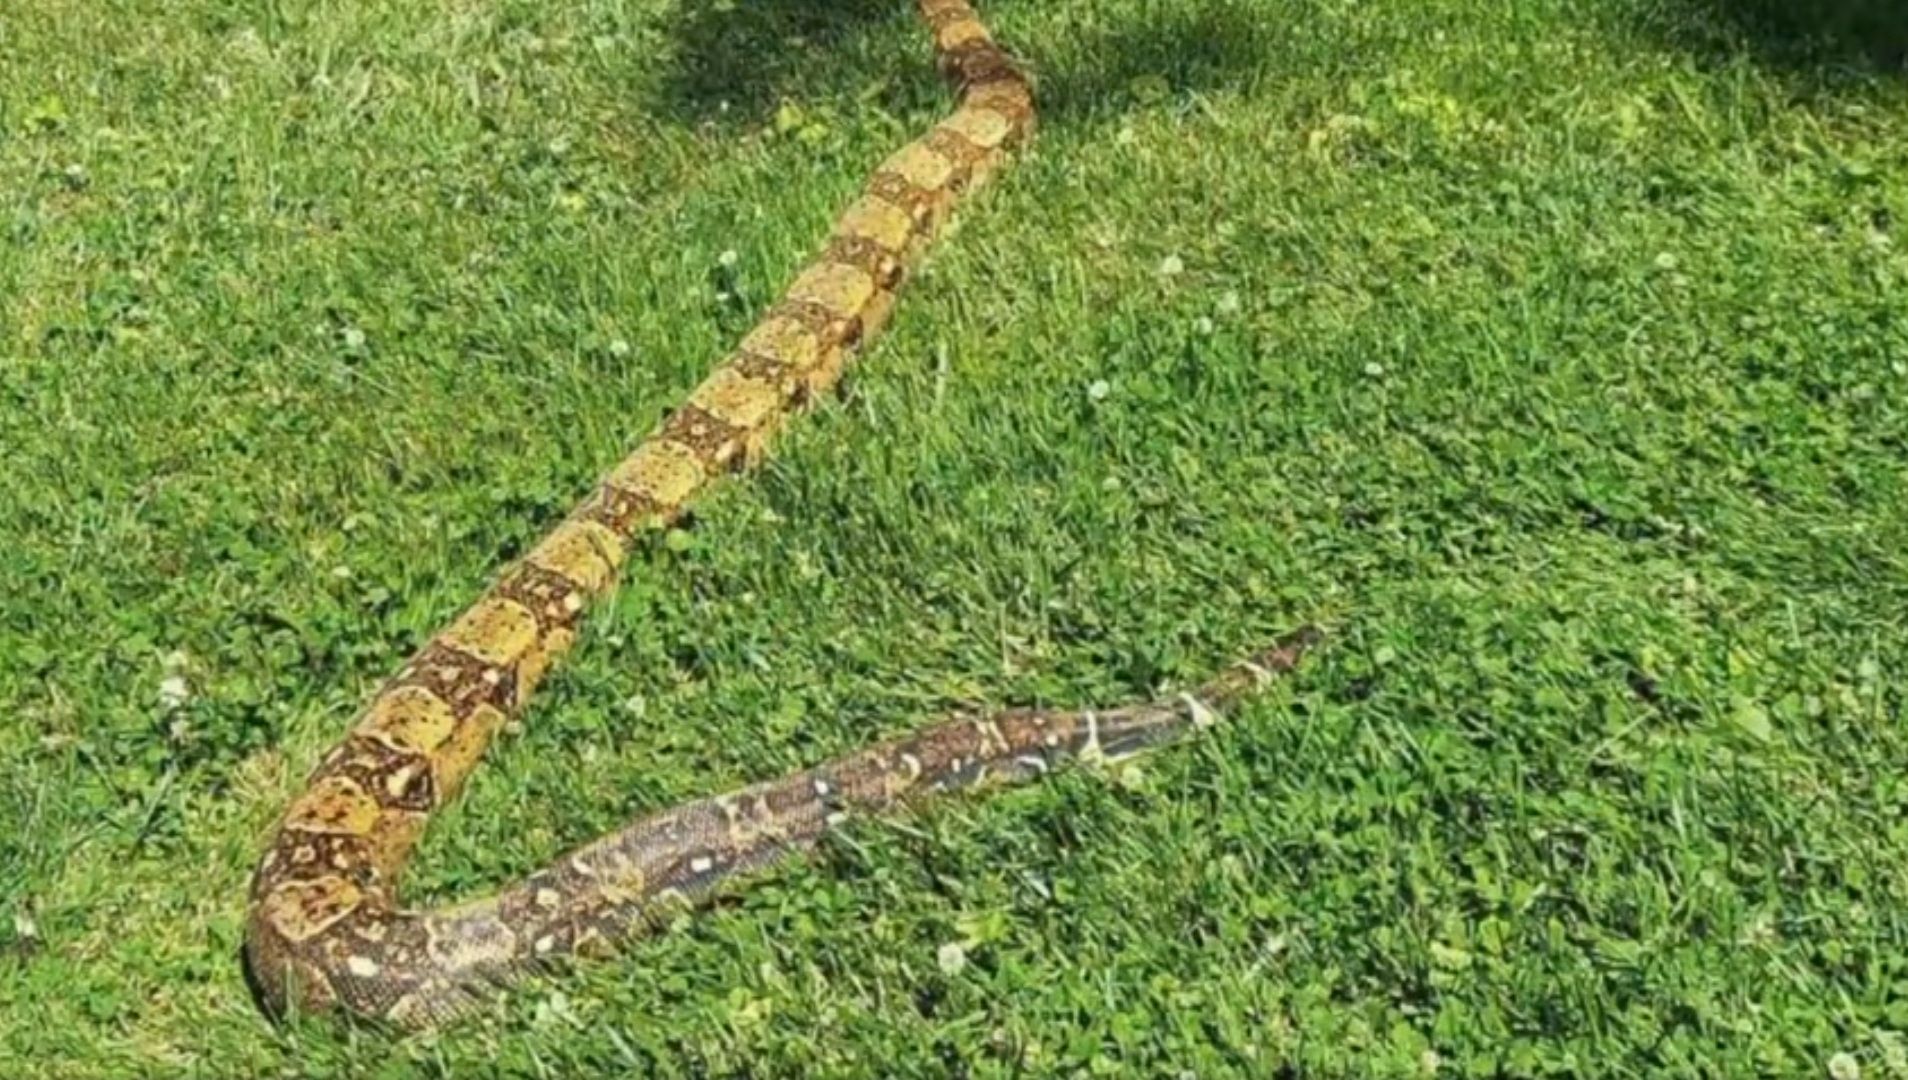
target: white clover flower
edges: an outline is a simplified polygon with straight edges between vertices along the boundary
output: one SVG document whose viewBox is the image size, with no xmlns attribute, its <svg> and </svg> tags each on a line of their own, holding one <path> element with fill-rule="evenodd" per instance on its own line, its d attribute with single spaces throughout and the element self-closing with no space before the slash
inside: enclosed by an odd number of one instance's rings
<svg viewBox="0 0 1908 1080">
<path fill-rule="evenodd" d="M 940 946 L 936 955 L 937 965 L 944 975 L 953 976 L 959 974 L 967 964 L 966 948 L 958 942 L 950 942 Z"/>
</svg>

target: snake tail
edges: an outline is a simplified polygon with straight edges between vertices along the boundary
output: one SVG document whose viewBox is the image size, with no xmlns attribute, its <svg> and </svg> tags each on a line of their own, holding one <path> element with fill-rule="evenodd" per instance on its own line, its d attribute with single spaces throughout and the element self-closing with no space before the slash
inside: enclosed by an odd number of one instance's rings
<svg viewBox="0 0 1908 1080">
<path fill-rule="evenodd" d="M 498 730 L 524 711 L 537 684 L 575 642 L 588 607 L 608 594 L 639 547 L 680 518 L 688 504 L 721 477 L 759 462 L 784 423 L 837 383 L 844 367 L 885 326 L 903 282 L 959 202 L 989 180 L 1034 130 L 1032 84 L 964 0 L 916 0 L 940 68 L 956 91 L 956 107 L 927 133 L 891 155 L 838 220 L 824 248 L 729 356 L 561 522 L 379 688 L 341 742 L 325 754 L 274 828 L 250 887 L 243 951 L 248 980 L 267 1014 L 335 1012 L 414 1028 L 444 1023 L 467 1011 L 484 990 L 556 961 L 612 949 L 731 880 L 808 845 L 845 816 L 882 809 L 917 793 L 1037 774 L 1071 756 L 1120 756 L 1206 723 L 1263 673 L 1287 669 L 1310 639 L 1296 639 L 1186 697 L 1098 712 L 1024 711 L 950 721 L 782 780 L 657 812 L 484 899 L 443 909 L 411 910 L 399 904 L 399 879 L 432 814 L 452 800 Z"/>
</svg>

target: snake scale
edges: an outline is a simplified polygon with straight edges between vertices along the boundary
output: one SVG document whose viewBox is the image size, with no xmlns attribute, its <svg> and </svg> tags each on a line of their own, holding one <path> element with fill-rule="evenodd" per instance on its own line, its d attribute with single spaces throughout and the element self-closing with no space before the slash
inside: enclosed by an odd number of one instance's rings
<svg viewBox="0 0 1908 1080">
<path fill-rule="evenodd" d="M 730 356 L 568 516 L 378 690 L 343 741 L 324 756 L 277 825 L 251 884 L 243 952 L 250 983 L 268 1014 L 336 1011 L 406 1027 L 439 1025 L 470 1009 L 488 991 L 558 960 L 604 952 L 675 917 L 736 879 L 806 846 L 851 815 L 883 810 L 917 794 L 1040 775 L 1067 758 L 1120 757 L 1206 725 L 1256 683 L 1291 668 L 1316 634 L 1304 630 L 1187 695 L 1102 711 L 1019 710 L 954 718 L 782 779 L 660 811 L 575 851 L 488 898 L 435 910 L 407 910 L 397 903 L 397 881 L 432 812 L 452 798 L 499 728 L 520 712 L 553 661 L 572 646 L 588 603 L 606 594 L 642 539 L 677 520 L 690 499 L 720 476 L 759 460 L 779 425 L 837 381 L 846 361 L 884 326 L 907 271 L 962 197 L 985 182 L 1033 131 L 1031 83 L 963 0 L 916 0 L 933 37 L 938 66 L 958 92 L 958 106 L 926 135 L 893 153 L 838 221 L 826 247 Z"/>
</svg>

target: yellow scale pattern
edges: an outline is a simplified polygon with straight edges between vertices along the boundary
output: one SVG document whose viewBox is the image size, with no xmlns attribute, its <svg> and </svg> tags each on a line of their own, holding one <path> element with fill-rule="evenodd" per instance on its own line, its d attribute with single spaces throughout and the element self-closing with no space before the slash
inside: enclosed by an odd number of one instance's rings
<svg viewBox="0 0 1908 1080">
<path fill-rule="evenodd" d="M 414 970 L 426 955 L 475 965 L 510 943 L 514 931 L 494 918 L 455 940 L 432 939 L 424 949 L 398 942 L 407 924 L 395 906 L 394 885 L 431 810 L 453 796 L 507 718 L 520 710 L 557 659 L 573 645 L 582 609 L 612 588 L 641 531 L 674 520 L 685 504 L 726 470 L 758 460 L 791 411 L 835 385 L 850 354 L 882 328 L 893 306 L 895 279 L 931 238 L 957 199 L 986 181 L 1011 145 L 1031 134 L 1033 111 L 1029 86 L 964 0 L 918 0 L 942 65 L 961 91 L 961 105 L 928 136 L 904 146 L 878 168 L 867 192 L 843 212 L 832 237 L 884 255 L 876 269 L 824 256 L 797 275 L 780 304 L 744 338 L 737 352 L 688 396 L 692 420 L 682 431 L 665 426 L 608 473 L 601 491 L 549 534 L 377 694 L 343 743 L 325 759 L 283 817 L 254 879 L 246 947 L 247 965 L 262 1003 L 270 1010 L 340 1008 L 396 1020 L 435 1018 L 439 1011 L 422 996 L 436 985 Z M 612 518 L 611 508 L 636 508 L 635 518 Z M 962 147 L 957 161 L 935 145 Z M 606 897 L 630 884 L 604 885 Z"/>
</svg>

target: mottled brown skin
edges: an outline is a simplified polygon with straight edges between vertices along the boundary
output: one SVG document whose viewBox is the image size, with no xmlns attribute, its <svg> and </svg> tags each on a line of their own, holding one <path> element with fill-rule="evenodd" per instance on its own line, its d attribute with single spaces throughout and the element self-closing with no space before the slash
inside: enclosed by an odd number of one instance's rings
<svg viewBox="0 0 1908 1080">
<path fill-rule="evenodd" d="M 1067 757 L 1118 757 L 1202 726 L 1259 678 L 1289 669 L 1313 636 L 1306 632 L 1187 696 L 1103 712 L 1022 711 L 950 721 L 787 778 L 661 812 L 586 846 L 492 897 L 449 909 L 414 911 L 398 907 L 397 880 L 432 812 L 452 798 L 500 726 L 520 713 L 537 683 L 575 640 L 585 608 L 610 590 L 633 547 L 680 516 L 686 504 L 719 476 L 759 460 L 776 430 L 800 407 L 835 385 L 847 360 L 882 328 L 910 267 L 962 195 L 983 184 L 1033 129 L 1030 84 L 963 0 L 918 0 L 942 68 L 959 91 L 959 107 L 931 131 L 890 157 L 839 221 L 826 248 L 733 354 L 569 516 L 379 690 L 346 738 L 323 759 L 278 825 L 251 884 L 244 953 L 252 983 L 268 1012 L 337 1010 L 410 1027 L 453 1019 L 484 991 L 554 960 L 611 949 L 740 876 L 811 844 L 850 814 L 878 811 L 919 793 L 1039 775 Z"/>
</svg>

